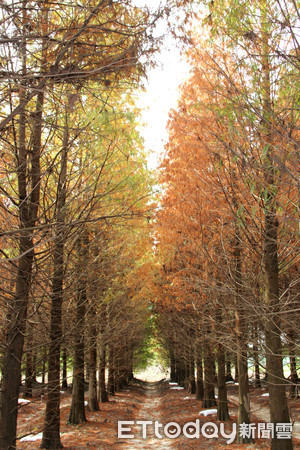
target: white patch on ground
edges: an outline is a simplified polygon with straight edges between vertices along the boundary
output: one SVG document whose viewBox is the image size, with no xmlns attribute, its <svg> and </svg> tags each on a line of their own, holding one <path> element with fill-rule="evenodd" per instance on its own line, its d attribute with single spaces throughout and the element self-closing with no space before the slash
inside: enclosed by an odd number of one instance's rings
<svg viewBox="0 0 300 450">
<path fill-rule="evenodd" d="M 269 393 L 265 393 L 261 395 L 263 396 L 261 397 L 269 397 Z"/>
<path fill-rule="evenodd" d="M 26 404 L 30 403 L 30 401 L 26 399 L 20 398 L 18 400 L 18 404 Z"/>
<path fill-rule="evenodd" d="M 207 416 L 217 414 L 217 409 L 208 409 L 206 410 L 201 411 L 200 410 L 199 415 Z"/>
<path fill-rule="evenodd" d="M 27 442 L 41 440 L 43 436 L 43 432 L 39 433 L 35 435 L 29 435 L 22 438 L 21 438 L 20 442 Z"/>
<path fill-rule="evenodd" d="M 169 388 L 172 390 L 172 389 L 175 390 L 184 390 L 184 388 L 179 386 L 174 386 Z"/>
</svg>

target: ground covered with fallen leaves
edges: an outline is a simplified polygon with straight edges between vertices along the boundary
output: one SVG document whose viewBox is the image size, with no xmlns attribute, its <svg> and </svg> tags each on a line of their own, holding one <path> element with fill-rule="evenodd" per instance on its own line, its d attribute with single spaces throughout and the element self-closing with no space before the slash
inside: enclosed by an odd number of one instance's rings
<svg viewBox="0 0 300 450">
<path fill-rule="evenodd" d="M 270 449 L 270 439 L 256 439 L 254 444 L 241 445 L 234 442 L 227 444 L 226 439 L 221 436 L 210 438 L 203 436 L 200 431 L 200 438 L 188 439 L 182 432 L 177 438 L 171 438 L 172 433 L 177 429 L 168 428 L 169 436 L 164 435 L 164 425 L 174 421 L 182 430 L 185 424 L 200 419 L 200 428 L 208 422 L 221 426 L 214 413 L 206 415 L 198 414 L 203 412 L 202 402 L 195 399 L 195 395 L 189 394 L 177 385 L 166 380 L 159 382 L 142 382 L 136 379 L 131 385 L 111 397 L 109 403 L 101 404 L 99 412 L 87 412 L 87 423 L 76 426 L 67 425 L 68 416 L 71 402 L 71 393 L 65 390 L 61 395 L 61 441 L 66 449 L 128 449 L 132 450 L 136 448 L 149 449 L 217 449 L 225 447 L 232 449 Z M 18 438 L 17 449 L 34 449 L 40 447 L 45 407 L 45 399 L 41 395 L 37 395 L 27 403 L 20 403 L 18 426 Z M 255 423 L 269 421 L 268 412 L 268 394 L 265 388 L 257 389 L 251 386 L 251 407 L 253 411 L 251 421 Z M 237 422 L 237 405 L 238 385 L 229 383 L 228 387 L 230 422 L 224 423 L 225 431 L 228 435 L 232 430 L 232 424 Z M 293 436 L 295 448 L 300 448 L 300 400 L 289 400 L 291 419 L 294 426 L 294 432 Z M 132 431 L 124 431 L 124 435 L 133 434 L 134 438 L 118 437 L 118 421 L 149 421 L 153 424 L 144 425 L 146 437 L 142 436 L 142 425 L 130 425 Z M 161 438 L 157 437 L 154 427 L 155 421 L 162 425 L 157 431 Z M 36 440 L 26 441 L 29 437 Z M 209 427 L 205 431 L 210 432 Z"/>
</svg>

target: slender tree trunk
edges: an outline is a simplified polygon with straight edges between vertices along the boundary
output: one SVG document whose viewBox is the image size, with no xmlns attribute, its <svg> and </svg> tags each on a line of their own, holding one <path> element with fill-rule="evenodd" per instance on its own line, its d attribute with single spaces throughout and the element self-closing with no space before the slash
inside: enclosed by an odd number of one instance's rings
<svg viewBox="0 0 300 450">
<path fill-rule="evenodd" d="M 178 361 L 178 375 L 177 382 L 180 386 L 184 386 L 186 376 L 185 371 L 185 362 L 181 355 L 180 354 Z"/>
<path fill-rule="evenodd" d="M 63 348 L 62 358 L 63 362 L 62 385 L 63 390 L 68 388 L 67 377 L 67 351 L 65 345 Z"/>
<path fill-rule="evenodd" d="M 240 236 L 238 224 L 236 224 L 234 240 L 234 267 L 235 289 L 235 313 L 237 337 L 237 363 L 238 381 L 239 385 L 238 389 L 239 395 L 238 420 L 239 426 L 243 423 L 250 424 L 250 398 L 249 389 L 248 366 L 248 361 L 246 337 L 247 328 L 246 323 L 246 311 L 243 303 L 243 299 L 241 294 L 242 280 L 242 270 L 240 241 Z M 248 437 L 239 435 L 237 439 L 239 443 L 249 443 L 253 441 L 252 437 Z M 237 203 L 235 197 L 232 199 L 237 210 Z"/>
<path fill-rule="evenodd" d="M 55 449 L 63 447 L 60 440 L 60 352 L 60 348 L 62 336 L 62 312 L 63 290 L 63 263 L 64 241 L 63 237 L 57 234 L 54 252 L 54 268 L 52 284 L 51 305 L 50 334 L 50 343 L 48 357 L 48 373 L 47 398 L 45 418 L 45 422 L 41 447 L 47 449 Z"/>
<path fill-rule="evenodd" d="M 33 383 L 36 383 L 37 379 L 38 372 L 37 365 L 37 351 L 35 348 L 32 352 L 32 379 Z"/>
<path fill-rule="evenodd" d="M 209 408 L 213 406 L 216 406 L 216 402 L 214 388 L 215 383 L 214 368 L 214 356 L 212 347 L 210 343 L 206 340 L 204 344 L 204 391 L 203 402 L 202 404 L 203 408 Z"/>
<path fill-rule="evenodd" d="M 97 344 L 95 340 L 95 335 L 92 335 L 90 344 L 89 367 L 89 380 L 88 403 L 88 407 L 90 411 L 98 411 L 99 407 L 97 395 Z"/>
<path fill-rule="evenodd" d="M 175 381 L 176 376 L 175 371 L 175 361 L 173 349 L 171 344 L 169 352 L 170 354 L 170 377 L 171 381 Z"/>
<path fill-rule="evenodd" d="M 231 367 L 232 357 L 228 350 L 226 353 L 226 381 L 234 381 L 232 375 L 231 371 Z"/>
<path fill-rule="evenodd" d="M 191 344 L 190 348 L 189 367 L 189 391 L 191 394 L 195 394 L 196 392 L 195 370 L 194 352 L 194 348 Z"/>
<path fill-rule="evenodd" d="M 238 359 L 237 355 L 235 355 L 234 360 L 235 377 L 234 380 L 236 382 L 238 382 Z"/>
<path fill-rule="evenodd" d="M 106 373 L 106 346 L 104 341 L 103 343 L 103 338 L 101 337 L 100 349 L 99 368 L 99 400 L 102 404 L 109 401 L 108 394 L 106 388 L 105 371 Z"/>
<path fill-rule="evenodd" d="M 109 401 L 108 395 L 109 385 L 106 389 L 106 377 L 107 351 L 106 336 L 108 317 L 108 309 L 104 303 L 102 303 L 100 311 L 100 331 L 99 354 L 99 391 L 98 396 L 100 403 L 104 403 Z"/>
<path fill-rule="evenodd" d="M 253 330 L 253 356 L 255 371 L 255 385 L 258 389 L 259 388 L 261 387 L 260 376 L 259 359 L 259 355 L 257 341 L 258 338 L 257 333 L 257 324 L 255 324 Z"/>
<path fill-rule="evenodd" d="M 225 350 L 223 345 L 219 342 L 217 345 L 217 353 L 218 371 L 217 378 L 218 390 L 217 413 L 217 420 L 226 421 L 230 420 L 228 409 L 227 393 L 226 376 Z M 222 318 L 220 314 L 218 314 L 220 325 L 221 327 L 221 322 Z"/>
<path fill-rule="evenodd" d="M 108 375 L 108 392 L 110 395 L 114 395 L 115 393 L 115 370 L 116 372 L 115 363 L 115 357 L 113 345 L 114 344 L 110 343 L 109 348 L 109 355 L 108 362 L 109 360 Z"/>
<path fill-rule="evenodd" d="M 77 268 L 78 278 L 76 310 L 76 324 L 75 347 L 73 374 L 73 380 L 72 403 L 68 423 L 75 425 L 83 423 L 86 421 L 84 400 L 84 370 L 85 366 L 84 361 L 84 338 L 85 316 L 87 297 L 87 282 L 86 263 L 88 260 L 88 238 L 86 233 L 84 233 L 84 237 L 79 237 L 77 242 L 78 246 L 78 259 L 79 263 Z"/>
<path fill-rule="evenodd" d="M 261 7 L 262 55 L 261 53 L 262 65 L 263 122 L 263 130 L 265 134 L 265 141 L 261 143 L 267 150 L 264 155 L 265 186 L 264 199 L 264 266 L 266 282 L 265 297 L 265 303 L 268 313 L 265 320 L 266 365 L 269 393 L 270 418 L 275 427 L 279 423 L 289 423 L 290 419 L 286 395 L 286 388 L 283 370 L 281 348 L 279 285 L 278 244 L 278 222 L 276 212 L 277 205 L 276 196 L 278 183 L 275 165 L 273 159 L 273 143 L 272 128 L 273 116 L 271 96 L 271 70 L 269 36 L 269 20 L 267 16 L 267 0 L 263 0 Z M 271 445 L 271 450 L 289 450 L 293 448 L 292 439 L 278 439 L 276 432 Z"/>
<path fill-rule="evenodd" d="M 17 164 L 18 191 L 19 203 L 19 229 L 20 227 L 18 269 L 16 279 L 16 290 L 9 306 L 5 349 L 2 362 L 2 377 L 0 403 L 0 448 L 9 450 L 15 448 L 19 391 L 21 376 L 21 363 L 23 351 L 29 293 L 31 282 L 32 268 L 34 252 L 33 247 L 33 237 L 31 229 L 35 226 L 39 203 L 40 181 L 40 165 L 39 167 L 41 145 L 42 116 L 44 95 L 41 91 L 38 95 L 34 119 L 33 136 L 33 142 L 31 154 L 32 173 L 28 174 L 28 150 L 26 146 L 26 115 L 25 108 L 21 108 L 19 118 L 19 128 Z M 26 75 L 26 62 L 27 54 L 25 36 L 20 47 L 22 58 L 22 71 L 24 78 Z M 26 34 L 26 0 L 23 0 L 23 27 L 24 37 Z M 22 88 L 20 96 L 20 104 L 26 98 L 26 91 Z M 28 182 L 31 178 L 31 185 L 28 190 Z"/>
<path fill-rule="evenodd" d="M 265 211 L 265 261 L 266 283 L 266 303 L 271 314 L 266 319 L 265 331 L 266 343 L 266 365 L 268 378 L 270 413 L 271 422 L 275 424 L 280 423 L 290 423 L 289 413 L 286 395 L 286 386 L 283 371 L 281 349 L 280 324 L 279 317 L 280 310 L 279 299 L 279 292 L 278 273 L 279 275 L 277 252 L 277 228 L 278 224 L 274 215 L 269 211 Z M 288 450 L 293 448 L 292 439 L 277 439 L 276 433 L 272 442 L 271 450 Z"/>
<path fill-rule="evenodd" d="M 197 370 L 196 389 L 196 399 L 199 400 L 203 400 L 204 394 L 203 372 L 202 355 L 202 350 L 199 344 L 197 346 L 196 362 Z"/>
<path fill-rule="evenodd" d="M 60 439 L 60 355 L 62 335 L 62 310 L 63 296 L 64 262 L 65 230 L 64 228 L 65 214 L 64 209 L 66 198 L 67 157 L 69 134 L 67 122 L 64 131 L 63 146 L 61 154 L 61 169 L 57 189 L 56 222 L 56 235 L 54 241 L 53 271 L 51 301 L 50 336 L 50 343 L 48 357 L 48 375 L 47 400 L 45 418 L 45 422 L 41 447 L 47 449 L 55 449 L 63 447 Z"/>
<path fill-rule="evenodd" d="M 33 379 L 33 359 L 32 350 L 28 350 L 26 353 L 26 360 L 25 379 L 25 396 L 26 398 L 30 398 L 32 397 Z"/>
<path fill-rule="evenodd" d="M 43 347 L 43 352 L 42 369 L 42 384 L 45 384 L 46 367 L 47 357 L 47 347 L 45 347 L 47 346 Z"/>
</svg>

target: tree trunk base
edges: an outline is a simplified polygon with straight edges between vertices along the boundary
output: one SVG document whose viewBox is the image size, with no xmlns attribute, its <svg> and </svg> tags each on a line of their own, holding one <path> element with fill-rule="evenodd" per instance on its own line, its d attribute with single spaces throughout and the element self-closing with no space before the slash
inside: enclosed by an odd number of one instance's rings
<svg viewBox="0 0 300 450">
<path fill-rule="evenodd" d="M 214 399 L 203 399 L 202 406 L 204 408 L 208 408 L 215 407 L 216 405 L 216 400 Z"/>
<path fill-rule="evenodd" d="M 83 424 L 83 423 L 87 422 L 85 415 L 86 414 L 80 414 L 82 415 L 76 414 L 71 414 L 68 420 L 67 424 L 70 425 L 76 425 Z"/>
<path fill-rule="evenodd" d="M 52 433 L 48 431 L 47 433 L 44 433 L 42 441 L 40 448 L 43 449 L 51 449 L 56 450 L 54 449 L 59 449 L 63 448 L 63 446 L 61 442 L 60 437 L 58 437 L 56 432 L 54 433 Z"/>
<path fill-rule="evenodd" d="M 100 410 L 99 405 L 97 399 L 93 399 L 93 400 L 88 402 L 87 410 L 91 412 L 96 412 Z"/>
<path fill-rule="evenodd" d="M 224 421 L 230 421 L 230 417 L 229 415 L 227 403 L 220 405 L 218 403 L 217 416 L 217 420 Z"/>
</svg>

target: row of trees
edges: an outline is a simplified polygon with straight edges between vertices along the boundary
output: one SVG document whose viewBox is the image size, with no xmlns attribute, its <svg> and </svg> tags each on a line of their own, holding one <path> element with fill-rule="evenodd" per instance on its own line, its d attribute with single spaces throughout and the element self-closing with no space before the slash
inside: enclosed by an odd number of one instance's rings
<svg viewBox="0 0 300 450">
<path fill-rule="evenodd" d="M 147 220 L 152 182 L 146 168 L 146 158 L 137 129 L 138 111 L 134 105 L 133 94 L 146 70 L 145 60 L 150 63 L 158 42 L 151 34 L 155 24 L 166 13 L 163 9 L 150 13 L 148 9 L 135 6 L 132 1 L 92 0 L 69 2 L 20 0 L 1 2 L 0 37 L 1 70 L 0 74 L 1 186 L 0 250 L 1 256 L 1 354 L 0 448 L 11 449 L 16 447 L 18 403 L 21 375 L 24 368 L 25 395 L 31 396 L 34 378 L 40 373 L 47 384 L 47 400 L 42 448 L 61 448 L 59 411 L 61 382 L 66 386 L 70 360 L 73 368 L 73 393 L 69 422 L 75 424 L 85 421 L 84 402 L 85 371 L 89 380 L 89 410 L 98 409 L 98 400 L 106 401 L 108 393 L 112 393 L 131 377 L 134 349 L 142 342 L 147 323 L 148 309 L 144 307 L 135 279 L 149 242 Z M 107 387 L 105 372 L 107 365 L 109 370 Z"/>
<path fill-rule="evenodd" d="M 163 194 L 155 228 L 159 265 L 153 273 L 156 309 L 159 315 L 160 334 L 169 350 L 171 365 L 171 378 L 196 390 L 205 407 L 215 405 L 214 383 L 218 385 L 218 420 L 228 420 L 226 379 L 230 378 L 230 365 L 236 361 L 237 380 L 239 384 L 239 423 L 250 423 L 250 408 L 248 366 L 252 362 L 257 385 L 260 385 L 260 372 L 264 373 L 268 381 L 271 423 L 290 423 L 285 389 L 290 385 L 291 395 L 297 395 L 297 377 L 296 358 L 299 354 L 299 268 L 299 131 L 299 11 L 293 1 L 222 2 L 211 2 L 209 14 L 205 20 L 207 27 L 206 38 L 194 31 L 189 56 L 192 72 L 190 80 L 183 86 L 178 108 L 172 112 L 169 125 L 170 138 L 161 167 Z M 292 449 L 292 439 L 277 439 L 275 434 L 271 449 Z M 283 370 L 283 355 L 289 356 L 290 376 L 287 382 Z M 197 365 L 197 381 L 193 373 Z"/>
</svg>

